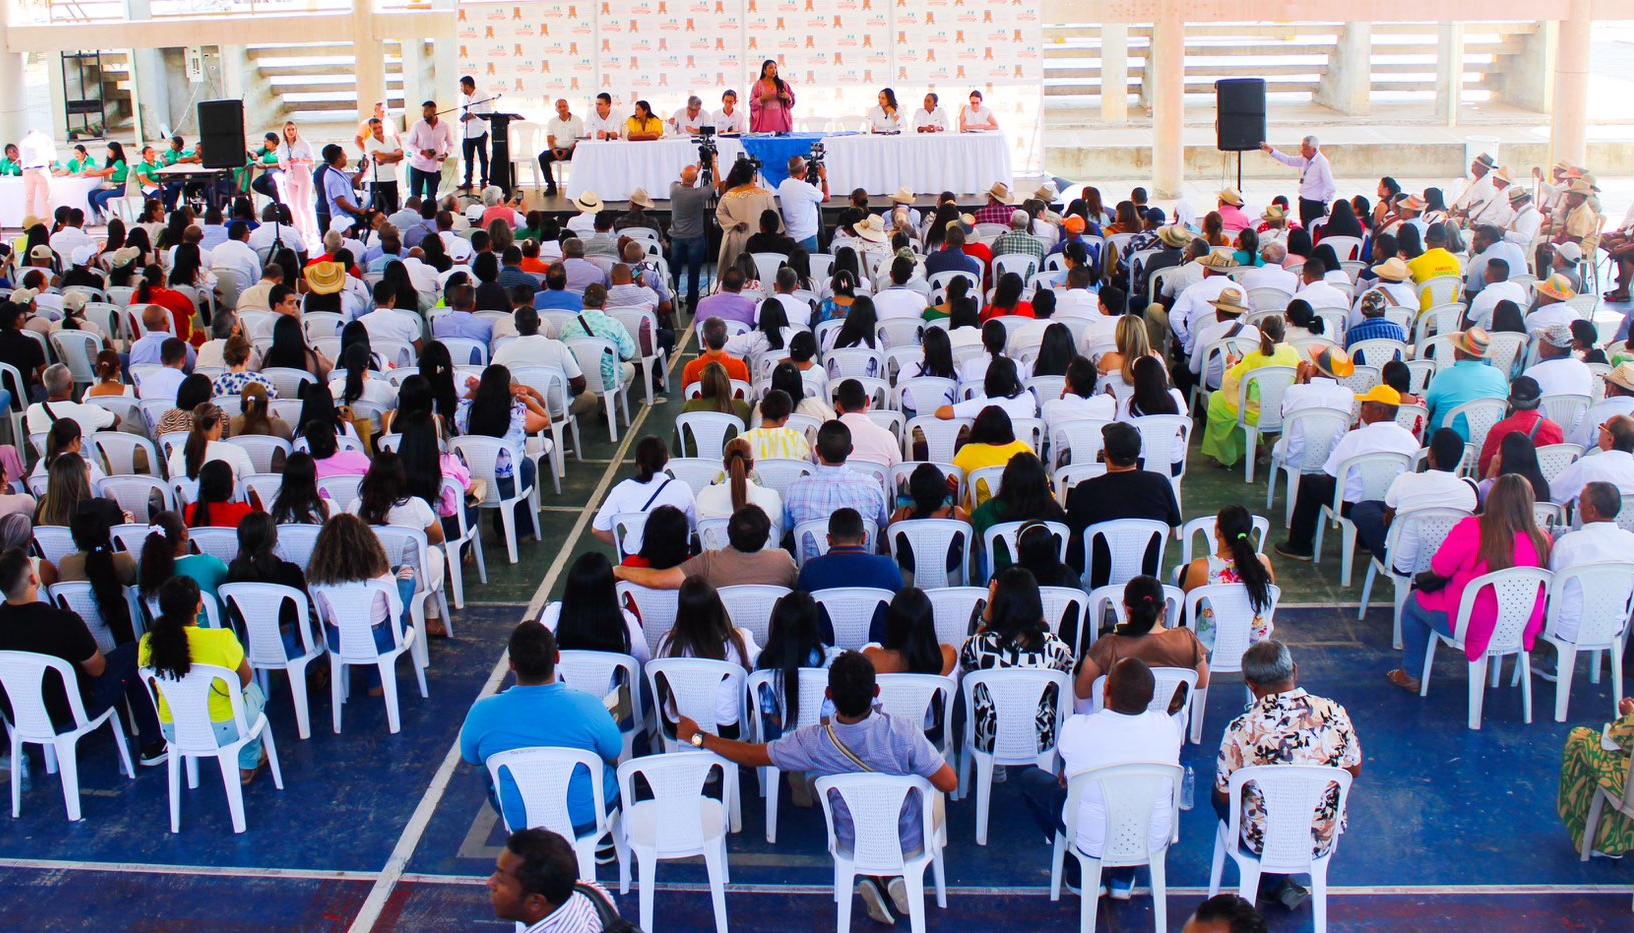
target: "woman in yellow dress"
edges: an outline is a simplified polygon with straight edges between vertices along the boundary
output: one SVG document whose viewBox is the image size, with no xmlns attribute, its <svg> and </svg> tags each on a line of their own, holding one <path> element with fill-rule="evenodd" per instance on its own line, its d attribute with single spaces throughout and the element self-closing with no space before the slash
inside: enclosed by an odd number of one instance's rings
<svg viewBox="0 0 1634 933">
<path fill-rule="evenodd" d="M 740 158 L 733 164 L 726 177 L 725 188 L 717 208 L 717 219 L 723 232 L 718 261 L 720 270 L 730 268 L 745 248 L 750 237 L 757 230 L 762 213 L 769 210 L 777 214 L 777 205 L 771 191 L 756 184 L 756 171 L 752 163 Z"/>
<path fill-rule="evenodd" d="M 1300 358 L 1297 349 L 1284 341 L 1285 323 L 1281 316 L 1266 319 L 1259 323 L 1260 346 L 1233 365 L 1228 357 L 1228 368 L 1220 389 L 1211 394 L 1207 412 L 1207 420 L 1201 451 L 1226 468 L 1235 465 L 1243 455 L 1246 437 L 1238 426 L 1239 386 L 1247 374 L 1259 369 L 1278 366 L 1297 368 Z M 1257 391 L 1250 391 L 1246 422 L 1257 425 L 1261 416 Z M 1221 302 L 1210 302 L 1218 307 Z"/>
</svg>

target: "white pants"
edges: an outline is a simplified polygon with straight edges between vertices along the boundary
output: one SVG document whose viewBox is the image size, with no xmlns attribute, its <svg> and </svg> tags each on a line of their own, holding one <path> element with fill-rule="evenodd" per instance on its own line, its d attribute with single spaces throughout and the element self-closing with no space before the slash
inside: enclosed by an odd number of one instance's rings
<svg viewBox="0 0 1634 933">
<path fill-rule="evenodd" d="M 51 204 L 49 176 L 44 169 L 25 169 L 23 173 L 25 212 L 25 216 L 30 215 L 47 224 L 51 223 Z"/>
</svg>

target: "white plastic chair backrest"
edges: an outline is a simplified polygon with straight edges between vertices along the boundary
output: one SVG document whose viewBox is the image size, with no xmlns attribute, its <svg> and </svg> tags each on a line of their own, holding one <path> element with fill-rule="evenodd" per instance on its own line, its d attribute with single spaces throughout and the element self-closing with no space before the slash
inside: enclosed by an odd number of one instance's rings
<svg viewBox="0 0 1634 933">
<path fill-rule="evenodd" d="M 932 461 L 952 463 L 957 445 L 957 440 L 961 429 L 969 429 L 973 424 L 973 419 L 959 418 L 940 420 L 931 415 L 922 414 L 910 420 L 904 427 L 903 436 L 904 458 L 914 457 L 913 440 L 916 428 L 923 433 L 926 445 L 926 458 Z"/>
<path fill-rule="evenodd" d="M 854 829 L 854 839 L 849 859 L 856 872 L 872 875 L 900 875 L 908 858 L 903 851 L 899 828 L 900 814 L 910 795 L 915 795 L 926 854 L 938 843 L 931 802 L 936 792 L 927 779 L 916 775 L 891 775 L 876 773 L 851 773 L 820 777 L 815 783 L 815 791 L 822 803 L 828 834 L 830 852 L 840 856 L 835 826 L 836 810 L 832 797 L 843 801 Z"/>
<path fill-rule="evenodd" d="M 1123 603 L 1124 585 L 1109 585 L 1096 588 L 1089 593 L 1087 617 L 1097 623 L 1103 620 L 1108 609 L 1112 610 L 1116 623 L 1121 625 L 1128 620 Z M 1165 601 L 1165 624 L 1171 628 L 1180 627 L 1181 612 L 1185 602 L 1185 591 L 1176 586 L 1164 584 L 1163 588 Z"/>
<path fill-rule="evenodd" d="M 750 708 L 764 710 L 763 702 L 768 698 L 781 714 L 785 733 L 820 723 L 828 682 L 827 668 L 801 667 L 798 671 L 798 684 L 799 708 L 794 721 L 790 721 L 785 708 L 785 691 L 788 684 L 780 678 L 780 671 L 771 669 L 756 670 L 748 676 L 747 685 Z M 759 717 L 752 717 L 757 724 Z"/>
<path fill-rule="evenodd" d="M 1159 802 L 1165 802 L 1171 811 L 1170 827 L 1179 827 L 1179 796 L 1177 792 L 1183 778 L 1181 765 L 1155 762 L 1141 762 L 1111 766 L 1073 775 L 1068 780 L 1065 813 L 1080 814 L 1084 793 L 1092 786 L 1098 787 L 1103 804 L 1103 847 L 1099 860 L 1103 866 L 1146 865 L 1168 848 L 1172 835 L 1165 835 L 1161 846 L 1152 848 L 1152 816 Z M 1076 843 L 1076 831 L 1066 835 L 1070 842 Z"/>
<path fill-rule="evenodd" d="M 78 674 L 73 664 L 64 659 L 39 653 L 0 650 L 0 683 L 12 708 L 9 724 L 18 737 L 31 740 L 49 738 L 58 734 L 45 702 L 45 684 L 49 671 L 55 673 L 67 699 L 74 727 L 83 727 L 88 719 L 78 687 Z"/>
<path fill-rule="evenodd" d="M 150 496 L 157 491 L 163 502 L 162 509 L 174 511 L 176 507 L 175 495 L 166 482 L 154 476 L 144 475 L 106 476 L 96 484 L 96 490 L 99 496 L 113 499 L 118 502 L 122 510 L 131 512 L 136 518 L 145 520 L 149 516 Z"/>
<path fill-rule="evenodd" d="M 893 673 L 876 675 L 879 708 L 891 716 L 915 723 L 928 722 L 934 709 L 934 721 L 947 723 L 946 713 L 950 709 L 958 687 L 953 677 L 934 674 Z M 944 729 L 944 746 L 949 737 Z"/>
<path fill-rule="evenodd" d="M 1556 423 L 1566 436 L 1571 436 L 1580 421 L 1592 403 L 1591 397 L 1585 394 L 1552 393 L 1543 395 L 1540 400 L 1540 409 L 1545 418 Z"/>
<path fill-rule="evenodd" d="M 717 592 L 732 625 L 750 632 L 757 644 L 765 644 L 768 636 L 770 617 L 778 601 L 791 592 L 787 587 L 757 584 L 721 586 Z"/>
<path fill-rule="evenodd" d="M 1053 751 L 1053 747 L 1039 748 L 1038 718 L 1040 706 L 1046 699 L 1052 686 L 1056 688 L 1053 695 L 1055 728 L 1053 734 L 1058 740 L 1062 725 L 1072 704 L 1070 674 L 1052 669 L 1007 668 L 972 671 L 963 677 L 962 686 L 966 710 L 975 710 L 975 689 L 982 685 L 991 699 L 995 720 L 995 731 L 991 753 L 997 764 L 1030 763 Z M 974 716 L 967 716 L 965 722 L 965 743 L 967 748 L 974 748 Z"/>
<path fill-rule="evenodd" d="M 1195 588 L 1186 594 L 1185 611 L 1187 619 L 1198 620 L 1203 602 L 1212 610 L 1216 641 L 1209 655 L 1209 665 L 1212 673 L 1232 673 L 1241 671 L 1241 657 L 1250 646 L 1255 613 L 1246 585 L 1239 583 L 1219 583 Z M 1269 602 L 1257 614 L 1269 625 L 1273 622 L 1275 608 L 1280 598 L 1280 588 L 1272 584 L 1269 588 Z"/>
<path fill-rule="evenodd" d="M 933 414 L 935 408 L 943 404 L 950 404 L 958 387 L 956 380 L 930 376 L 920 376 L 900 380 L 893 389 L 891 404 L 903 411 L 911 410 L 919 414 Z"/>
<path fill-rule="evenodd" d="M 217 527 L 197 527 L 189 530 L 189 537 L 199 553 L 216 557 L 225 563 L 229 563 L 237 557 L 238 549 L 237 530 L 233 528 Z"/>
<path fill-rule="evenodd" d="M 36 550 L 40 556 L 54 565 L 60 563 L 63 557 L 75 553 L 79 550 L 73 542 L 70 529 L 65 526 L 41 525 L 35 527 L 33 538 Z"/>
<path fill-rule="evenodd" d="M 417 577 L 417 595 L 434 591 L 442 587 L 442 579 L 430 579 L 429 543 L 424 529 L 398 525 L 375 525 L 370 527 L 379 540 L 392 566 L 410 566 L 415 570 Z"/>
<path fill-rule="evenodd" d="M 608 339 L 587 337 L 576 337 L 564 341 L 575 357 L 578 365 L 587 381 L 588 387 L 599 395 L 605 395 L 609 388 L 604 385 L 601 363 L 603 357 L 610 354 L 617 360 L 618 354 L 615 344 Z"/>
<path fill-rule="evenodd" d="M 461 435 L 450 440 L 450 448 L 466 465 L 474 477 L 486 480 L 486 493 L 482 504 L 492 506 L 501 502 L 496 470 L 500 452 L 515 453 L 500 438 L 472 435 Z"/>
<path fill-rule="evenodd" d="M 1247 299 L 1251 307 L 1258 311 L 1266 311 L 1283 312 L 1292 300 L 1292 294 L 1280 288 L 1265 286 L 1248 289 Z"/>
<path fill-rule="evenodd" d="M 1583 454 L 1583 448 L 1579 445 L 1571 443 L 1561 443 L 1541 446 L 1535 449 L 1540 472 L 1552 483 L 1563 470 Z"/>
<path fill-rule="evenodd" d="M 348 662 L 373 663 L 383 652 L 376 647 L 371 622 L 377 598 L 385 598 L 388 609 L 387 623 L 395 647 L 402 647 L 402 634 L 391 606 L 399 597 L 395 585 L 373 579 L 337 585 L 312 585 L 310 589 L 321 619 L 338 630 L 338 646 L 333 653 Z"/>
<path fill-rule="evenodd" d="M 1239 419 L 1246 417 L 1251 388 L 1258 388 L 1259 417 L 1258 428 L 1261 432 L 1280 428 L 1282 423 L 1281 405 L 1284 394 L 1295 381 L 1297 371 L 1294 367 L 1268 366 L 1245 373 L 1239 385 Z"/>
<path fill-rule="evenodd" d="M 1052 458 L 1060 463 L 1062 453 L 1067 453 L 1070 463 L 1074 465 L 1096 464 L 1104 449 L 1103 427 L 1110 422 L 1097 419 L 1076 419 L 1053 424 L 1050 430 Z"/>
<path fill-rule="evenodd" d="M 684 455 L 706 459 L 720 457 L 726 443 L 732 436 L 744 434 L 746 428 L 743 422 L 734 415 L 721 412 L 683 412 L 676 417 L 675 431 L 680 440 L 679 449 Z"/>
<path fill-rule="evenodd" d="M 1188 565 L 1194 556 L 1193 546 L 1196 538 L 1202 536 L 1204 543 L 1203 549 L 1194 553 L 1213 554 L 1215 549 L 1216 515 L 1202 515 L 1185 523 L 1177 532 L 1181 545 L 1180 567 Z M 1250 536 L 1254 544 L 1256 553 L 1263 553 L 1270 530 L 1269 520 L 1264 516 L 1252 515 Z"/>
<path fill-rule="evenodd" d="M 1041 586 L 1039 588 L 1044 620 L 1050 632 L 1058 637 L 1065 638 L 1064 630 L 1068 620 L 1076 622 L 1077 639 L 1082 640 L 1085 636 L 1083 617 L 1089 605 L 1088 595 L 1079 587 Z"/>
<path fill-rule="evenodd" d="M 222 743 L 217 739 L 208 704 L 213 697 L 226 696 L 230 702 L 239 738 L 247 737 L 250 724 L 246 719 L 238 672 L 223 667 L 194 663 L 185 677 L 177 679 L 159 673 L 150 667 L 141 669 L 140 674 L 149 689 L 163 695 L 172 718 L 173 735 L 166 737 L 173 753 L 214 755 Z M 218 681 L 225 685 L 225 690 L 217 687 Z"/>
<path fill-rule="evenodd" d="M 74 330 L 60 330 L 49 334 L 50 343 L 58 356 L 70 370 L 75 383 L 93 382 L 95 378 L 93 362 L 96 354 L 101 348 L 101 341 L 99 337 L 86 331 Z"/>
<path fill-rule="evenodd" d="M 1090 525 L 1086 531 L 1086 547 L 1092 547 L 1097 538 L 1104 540 L 1111 559 L 1109 584 L 1121 584 L 1143 573 L 1146 554 L 1152 541 L 1157 541 L 1157 563 L 1161 568 L 1166 544 L 1170 531 L 1169 526 L 1163 522 L 1149 519 L 1120 519 Z"/>
<path fill-rule="evenodd" d="M 718 459 L 672 457 L 667 462 L 665 468 L 673 477 L 687 484 L 695 495 L 712 484 L 723 471 L 722 461 Z"/>
<path fill-rule="evenodd" d="M 1548 570 L 1532 567 L 1512 567 L 1479 576 L 1469 581 L 1461 595 L 1454 631 L 1467 632 L 1477 598 L 1483 591 L 1490 590 L 1497 599 L 1497 615 L 1486 650 L 1488 656 L 1513 653 L 1523 650 L 1523 635 L 1540 594 L 1547 595 L 1550 588 L 1552 575 Z"/>
<path fill-rule="evenodd" d="M 248 453 L 257 473 L 273 473 L 275 469 L 275 459 L 277 454 L 281 452 L 286 460 L 293 451 L 291 442 L 269 435 L 243 435 L 228 438 L 227 442 L 243 449 Z"/>
<path fill-rule="evenodd" d="M 656 705 L 662 697 L 678 715 L 691 718 L 706 732 L 719 733 L 719 724 L 717 702 L 723 687 L 737 695 L 741 723 L 744 710 L 744 701 L 748 672 L 740 665 L 729 661 L 697 658 L 656 657 L 644 665 L 651 696 Z"/>
<path fill-rule="evenodd" d="M 358 500 L 363 477 L 350 475 L 324 477 L 318 480 L 317 485 L 320 494 L 331 501 L 336 512 L 349 511 L 353 504 Z"/>
<path fill-rule="evenodd" d="M 104 619 L 91 584 L 85 580 L 55 583 L 46 589 L 50 600 L 60 608 L 69 610 L 79 615 L 103 652 L 111 652 L 116 646 L 114 633 Z M 130 618 L 133 634 L 139 638 L 144 629 L 142 614 L 133 597 L 134 588 L 126 587 L 125 592 L 126 608 Z"/>
<path fill-rule="evenodd" d="M 1336 485 L 1336 497 L 1343 497 L 1352 471 L 1359 471 L 1362 482 L 1362 493 L 1359 501 L 1382 500 L 1391 484 L 1397 476 L 1409 470 L 1411 459 L 1410 455 L 1384 451 L 1354 455 L 1338 464 L 1339 481 Z"/>
<path fill-rule="evenodd" d="M 828 350 L 824 355 L 824 363 L 830 379 L 835 381 L 851 378 L 881 378 L 885 371 L 884 353 L 878 349 L 871 349 L 864 346 L 840 348 Z"/>
<path fill-rule="evenodd" d="M 1057 468 L 1052 475 L 1052 482 L 1054 486 L 1057 500 L 1064 508 L 1067 504 L 1071 491 L 1077 484 L 1099 476 L 1107 475 L 1107 466 L 1103 461 L 1094 463 L 1076 463 Z"/>
<path fill-rule="evenodd" d="M 314 648 L 309 620 L 309 603 L 306 593 L 295 588 L 269 583 L 223 583 L 218 588 L 218 596 L 225 611 L 241 620 L 246 642 L 246 655 L 252 667 L 277 667 L 290 661 L 280 635 L 281 612 L 286 604 L 293 606 L 296 614 L 296 624 L 304 655 L 312 655 Z"/>
<path fill-rule="evenodd" d="M 1320 469 L 1334 446 L 1349 429 L 1352 420 L 1349 410 L 1322 407 L 1299 409 L 1289 414 L 1281 427 L 1287 437 L 1295 426 L 1299 426 L 1302 458 L 1301 463 L 1289 465 L 1297 468 L 1302 472 L 1311 472 Z"/>
<path fill-rule="evenodd" d="M 796 547 L 796 560 L 798 565 L 804 565 L 807 560 L 827 553 L 830 547 L 827 537 L 828 517 L 804 521 L 796 525 L 792 532 Z M 878 539 L 878 533 L 875 520 L 871 518 L 863 518 L 864 545 L 871 548 Z"/>
<path fill-rule="evenodd" d="M 841 587 L 815 591 L 811 595 L 826 614 L 831 624 L 836 647 L 849 650 L 859 650 L 867 643 L 870 624 L 878 606 L 890 604 L 894 594 L 890 590 L 868 587 Z"/>
<path fill-rule="evenodd" d="M 1568 606 L 1578 609 L 1578 628 L 1573 643 L 1584 645 L 1609 645 L 1621 637 L 1628 627 L 1634 596 L 1634 561 L 1608 561 L 1582 564 L 1555 571 L 1549 583 L 1550 596 L 1545 625 L 1545 632 L 1556 634 L 1560 614 Z"/>
<path fill-rule="evenodd" d="M 1292 873 L 1308 870 L 1313 858 L 1313 822 L 1317 809 L 1337 786 L 1337 813 L 1344 814 L 1352 779 L 1351 774 L 1342 768 L 1316 765 L 1275 764 L 1244 767 L 1234 772 L 1228 781 L 1229 813 L 1226 841 L 1232 852 L 1241 850 L 1241 803 L 1245 785 L 1254 784 L 1263 800 L 1263 847 L 1260 858 L 1262 870 L 1267 872 Z M 1331 855 L 1339 842 L 1336 835 L 1327 855 Z"/>
<path fill-rule="evenodd" d="M 965 570 L 968 566 L 974 541 L 973 527 L 968 523 L 954 519 L 915 519 L 893 522 L 886 530 L 888 547 L 894 557 L 905 544 L 913 552 L 915 565 L 914 576 L 915 586 L 922 589 L 950 586 L 948 560 L 956 547 L 962 546 L 963 550 L 955 571 L 964 579 L 969 580 Z"/>
<path fill-rule="evenodd" d="M 633 656 L 614 652 L 566 649 L 560 651 L 556 670 L 559 683 L 597 697 L 605 694 L 615 678 L 628 685 L 632 698 L 638 697 L 641 689 L 641 665 Z M 561 603 L 552 601 L 541 614 L 540 621 L 554 632 L 557 628 L 557 619 L 552 617 L 559 615 Z M 642 705 L 636 701 L 631 708 L 632 724 L 629 731 L 639 733 L 644 731 Z"/>
<path fill-rule="evenodd" d="M 621 581 L 617 585 L 620 604 L 633 609 L 641 621 L 641 626 L 650 651 L 655 657 L 661 639 L 673 628 L 677 610 L 678 590 L 652 589 Z"/>
<path fill-rule="evenodd" d="M 1409 529 L 1414 532 L 1416 543 L 1415 562 L 1408 575 L 1413 575 L 1429 569 L 1432 558 L 1457 524 L 1471 515 L 1467 511 L 1451 508 L 1427 508 L 1398 513 L 1387 534 L 1386 551 L 1393 565 L 1395 559 L 1394 550 L 1400 539 Z M 1393 570 L 1393 566 L 1385 569 Z"/>
<path fill-rule="evenodd" d="M 1463 282 L 1460 276 L 1453 275 L 1433 277 L 1418 286 L 1418 292 L 1422 304 L 1424 297 L 1428 292 L 1432 299 L 1430 303 L 1432 307 L 1457 302 L 1462 291 Z"/>
<path fill-rule="evenodd" d="M 755 472 L 763 486 L 776 490 L 780 496 L 786 497 L 790 486 L 799 479 L 815 472 L 815 466 L 808 461 L 778 458 L 757 460 L 755 464 Z"/>
<path fill-rule="evenodd" d="M 1132 424 L 1141 434 L 1141 453 L 1143 468 L 1166 474 L 1170 472 L 1172 465 L 1177 462 L 1184 468 L 1187 461 L 1187 447 L 1193 426 L 1192 419 L 1184 414 L 1172 415 L 1147 415 L 1128 419 L 1128 423 Z M 1171 476 L 1171 482 L 1178 483 L 1178 479 Z"/>
<path fill-rule="evenodd" d="M 487 346 L 476 339 L 455 337 L 438 337 L 438 341 L 444 344 L 447 348 L 454 363 L 458 365 L 486 365 L 488 358 Z"/>
<path fill-rule="evenodd" d="M 284 559 L 296 564 L 304 570 L 308 567 L 318 536 L 322 529 L 322 525 L 314 524 L 283 524 L 278 527 L 278 544 L 276 550 Z"/>
<path fill-rule="evenodd" d="M 1474 447 L 1477 451 L 1481 449 L 1487 435 L 1495 424 L 1505 417 L 1507 404 L 1503 398 L 1484 398 L 1470 401 L 1449 410 L 1443 422 L 1447 426 L 1456 428 L 1457 417 L 1462 416 L 1466 419 L 1468 444 Z"/>
<path fill-rule="evenodd" d="M 501 814 L 508 831 L 514 832 L 524 828 L 545 828 L 571 841 L 577 838 L 568 806 L 569 787 L 574 774 L 584 768 L 592 790 L 598 827 L 606 821 L 603 782 L 604 762 L 594 753 L 582 749 L 559 747 L 527 747 L 496 753 L 484 761 L 494 788 L 501 788 L 504 775 L 512 780 L 523 805 L 524 826 L 512 826 L 502 809 Z"/>
<path fill-rule="evenodd" d="M 960 648 L 977 625 L 976 615 L 987 599 L 989 589 L 979 586 L 930 588 L 924 591 L 932 603 L 934 623 L 938 643 Z"/>
<path fill-rule="evenodd" d="M 716 828 L 720 831 L 706 835 L 704 818 L 705 806 L 705 785 L 713 774 L 720 774 L 724 780 L 735 780 L 737 767 L 712 753 L 689 750 L 633 758 L 621 764 L 617 772 L 621 798 L 625 807 L 635 806 L 635 776 L 641 776 L 652 795 L 650 803 L 663 817 L 652 821 L 654 848 L 659 852 L 698 852 L 727 829 L 724 823 Z"/>
</svg>

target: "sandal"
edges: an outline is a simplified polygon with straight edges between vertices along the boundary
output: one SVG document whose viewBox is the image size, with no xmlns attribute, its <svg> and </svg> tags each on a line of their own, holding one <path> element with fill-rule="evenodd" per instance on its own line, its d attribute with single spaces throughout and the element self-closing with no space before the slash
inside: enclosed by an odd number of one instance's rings
<svg viewBox="0 0 1634 933">
<path fill-rule="evenodd" d="M 426 624 L 426 633 L 428 637 L 444 638 L 448 637 L 449 633 L 443 620 L 439 618 L 427 619 Z"/>
<path fill-rule="evenodd" d="M 1405 691 L 1416 694 L 1420 691 L 1421 687 L 1420 681 L 1412 677 L 1403 670 L 1398 668 L 1389 672 L 1386 679 L 1393 685 Z"/>
<path fill-rule="evenodd" d="M 263 749 L 261 756 L 255 767 L 250 769 L 240 769 L 240 775 L 241 785 L 247 786 L 251 784 L 261 769 L 267 765 L 269 760 L 266 751 Z"/>
</svg>

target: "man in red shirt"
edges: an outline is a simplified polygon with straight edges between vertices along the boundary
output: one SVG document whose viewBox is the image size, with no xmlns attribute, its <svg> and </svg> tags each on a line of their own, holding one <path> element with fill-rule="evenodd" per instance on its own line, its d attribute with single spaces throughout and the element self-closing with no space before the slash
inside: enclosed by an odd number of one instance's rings
<svg viewBox="0 0 1634 933">
<path fill-rule="evenodd" d="M 1541 400 L 1541 390 L 1536 380 L 1528 376 L 1521 376 L 1512 381 L 1508 401 L 1510 414 L 1491 428 L 1481 450 L 1478 463 L 1478 476 L 1487 477 L 1489 467 L 1500 448 L 1503 438 L 1512 433 L 1521 433 L 1530 438 L 1535 447 L 1564 443 L 1562 428 L 1542 415 L 1538 410 Z"/>
<path fill-rule="evenodd" d="M 752 382 L 745 360 L 724 353 L 727 337 L 726 322 L 719 318 L 707 318 L 702 325 L 702 340 L 706 350 L 700 356 L 687 364 L 683 373 L 683 389 L 698 381 L 704 369 L 712 362 L 721 364 L 731 379 L 746 382 Z"/>
</svg>

